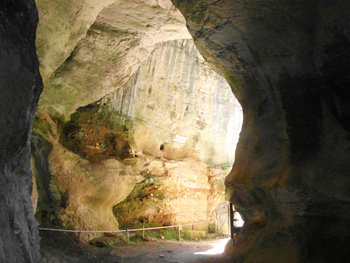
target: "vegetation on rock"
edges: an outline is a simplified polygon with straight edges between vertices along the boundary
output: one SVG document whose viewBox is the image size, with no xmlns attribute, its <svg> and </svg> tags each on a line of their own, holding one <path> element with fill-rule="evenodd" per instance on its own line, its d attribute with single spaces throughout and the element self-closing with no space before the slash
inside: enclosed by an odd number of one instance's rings
<svg viewBox="0 0 350 263">
<path fill-rule="evenodd" d="M 128 119 L 122 116 L 106 111 L 103 107 L 99 107 L 96 103 L 82 108 L 79 108 L 76 113 L 71 116 L 71 120 L 63 125 L 61 129 L 60 143 L 68 149 L 91 161 L 96 161 L 108 158 L 112 156 L 121 160 L 132 157 L 130 146 L 130 131 L 132 124 Z"/>
</svg>

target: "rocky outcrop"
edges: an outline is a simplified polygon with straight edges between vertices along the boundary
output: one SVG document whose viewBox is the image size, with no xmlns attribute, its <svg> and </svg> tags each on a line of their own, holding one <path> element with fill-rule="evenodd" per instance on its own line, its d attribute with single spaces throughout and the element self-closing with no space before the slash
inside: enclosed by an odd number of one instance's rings
<svg viewBox="0 0 350 263">
<path fill-rule="evenodd" d="M 78 109 L 66 123 L 54 122 L 47 113 L 38 110 L 33 130 L 34 134 L 32 144 L 37 183 L 40 192 L 37 219 L 43 225 L 61 224 L 63 228 L 86 230 L 118 230 L 118 221 L 124 226 L 135 226 L 134 222 L 146 222 L 150 225 L 159 225 L 179 223 L 208 222 L 212 212 L 218 204 L 224 201 L 224 178 L 232 164 L 235 147 L 225 152 L 222 145 L 237 141 L 241 122 L 239 105 L 233 96 L 230 88 L 221 76 L 208 68 L 191 41 L 182 40 L 161 43 L 124 86 L 95 103 Z M 80 234 L 78 239 L 85 241 L 95 238 L 97 234 Z M 189 138 L 183 143 L 172 141 L 178 133 Z M 168 66 L 169 55 L 173 65 Z M 218 129 L 228 130 L 219 134 Z M 111 209 L 116 205 L 114 215 Z M 203 116 L 213 116 L 206 120 Z"/>
<path fill-rule="evenodd" d="M 1 144 L 0 151 L 0 233 L 0 262 L 40 262 L 39 241 L 31 200 L 32 184 L 32 175 L 30 171 L 30 149 L 29 145 L 32 123 L 35 109 L 42 87 L 39 71 L 39 65 L 35 51 L 35 33 L 38 17 L 34 1 L 9 1 L 5 0 L 0 2 L 0 128 L 0 140 Z"/>
<path fill-rule="evenodd" d="M 243 108 L 244 121 L 237 150 L 234 168 L 226 181 L 228 199 L 233 203 L 243 215 L 246 225 L 241 234 L 237 248 L 229 248 L 227 252 L 228 258 L 246 262 L 342 262 L 349 255 L 343 245 L 349 241 L 349 169 L 348 111 L 345 102 L 349 100 L 348 88 L 349 41 L 347 13 L 350 7 L 342 1 L 331 2 L 321 1 L 246 1 L 191 1 L 173 0 L 185 16 L 191 33 L 202 55 L 227 78 Z"/>
<path fill-rule="evenodd" d="M 88 230 L 118 230 L 120 224 L 124 227 L 140 227 L 141 223 L 147 226 L 189 223 L 208 222 L 212 212 L 218 204 L 224 201 L 224 180 L 230 166 L 219 166 L 211 168 L 205 163 L 193 158 L 187 158 L 167 159 L 163 157 L 146 155 L 132 156 L 129 151 L 130 141 L 132 130 L 128 131 L 127 127 L 120 124 L 106 122 L 102 115 L 96 114 L 96 110 L 103 112 L 103 108 L 90 107 L 79 110 L 66 125 L 58 133 L 57 126 L 46 113 L 38 111 L 36 115 L 36 121 L 33 130 L 36 134 L 33 138 L 32 144 L 34 160 L 33 166 L 39 191 L 39 203 L 37 211 L 37 218 L 42 226 L 59 225 L 65 229 Z M 83 233 L 78 235 L 79 240 L 87 241 L 102 235 L 94 233 Z M 199 227 L 207 228 L 208 224 L 204 224 Z M 113 115 L 115 119 L 119 115 Z"/>
<path fill-rule="evenodd" d="M 125 116 L 137 124 L 133 128 L 133 152 L 138 153 L 143 153 L 154 156 L 161 156 L 170 160 L 185 158 L 192 156 L 210 165 L 215 164 L 232 166 L 234 159 L 235 147 L 237 143 L 242 121 L 242 112 L 239 104 L 233 95 L 230 87 L 222 76 L 211 70 L 198 52 L 192 40 L 178 40 L 158 44 L 156 48 L 124 86 L 113 93 L 103 98 L 102 102 L 114 114 Z M 185 137 L 183 142 L 176 140 L 176 136 Z M 227 148 L 226 145 L 234 145 Z"/>
<path fill-rule="evenodd" d="M 243 108 L 244 122 L 234 168 L 227 181 L 228 199 L 234 203 L 247 223 L 237 239 L 237 247 L 227 249 L 228 261 L 253 262 L 344 262 L 348 257 L 347 245 L 349 240 L 349 113 L 347 106 L 349 78 L 349 4 L 344 1 L 326 1 L 224 0 L 220 1 L 202 0 L 189 1 L 173 0 L 186 17 L 187 24 L 203 57 L 227 79 Z M 71 113 L 79 107 L 95 102 L 126 83 L 130 75 L 136 72 L 139 64 L 151 53 L 155 44 L 171 39 L 153 39 L 157 32 L 174 32 L 173 23 L 182 20 L 178 12 L 169 5 L 170 1 L 117 1 L 123 6 L 116 6 L 114 1 L 75 1 L 67 5 L 65 1 L 46 2 L 37 0 L 38 5 L 43 7 L 39 14 L 44 23 L 39 26 L 42 37 L 38 34 L 38 50 L 45 87 L 40 108 L 61 120 L 68 119 Z M 0 142 L 1 217 L 0 260 L 6 262 L 40 262 L 37 237 L 30 199 L 31 185 L 29 146 L 29 137 L 33 113 L 41 88 L 34 46 L 35 26 L 37 19 L 33 1 L 5 1 L 0 4 L 1 107 L 0 114 Z M 78 169 L 89 169 L 90 164 L 70 152 L 67 164 L 82 162 Z M 125 19 L 130 10 L 136 10 L 131 20 Z M 122 54 L 114 53 L 116 46 L 123 48 Z M 113 24 L 112 17 L 119 20 L 120 28 Z M 71 77 L 68 73 L 70 68 L 76 69 Z M 56 150 L 64 153 L 64 149 L 57 145 Z M 94 59 L 92 54 L 98 54 L 98 60 Z M 105 65 L 98 70 L 95 65 Z M 45 161 L 40 167 L 45 168 Z"/>
<path fill-rule="evenodd" d="M 126 198 L 133 189 L 135 184 L 143 178 L 137 174 L 133 167 L 127 166 L 114 159 L 109 159 L 97 164 L 91 163 L 69 152 L 59 144 L 54 144 L 52 153 L 49 160 L 51 165 L 50 169 L 53 175 L 53 183 L 57 188 L 63 200 L 64 208 L 60 210 L 58 216 L 63 227 L 67 229 L 90 230 L 119 230 L 118 223 L 112 212 L 113 206 Z M 79 239 L 83 241 L 89 240 L 101 234 L 92 233 L 88 234 L 79 234 Z"/>
<path fill-rule="evenodd" d="M 191 158 L 187 158 L 180 161 L 168 161 L 156 159 L 145 155 L 141 160 L 143 170 L 139 173 L 144 177 L 143 181 L 138 183 L 126 200 L 118 204 L 114 208 L 114 213 L 117 219 L 123 228 L 136 228 L 152 226 L 181 224 L 202 223 L 206 223 L 195 227 L 201 229 L 208 229 L 208 223 L 211 218 L 211 214 L 218 204 L 224 201 L 224 180 L 228 172 L 221 169 L 211 169 L 204 163 Z M 211 223 L 215 224 L 215 220 Z"/>
<path fill-rule="evenodd" d="M 118 223 L 112 212 L 113 206 L 126 198 L 133 188 L 136 183 L 144 178 L 138 175 L 136 168 L 132 166 L 123 164 L 111 155 L 101 156 L 99 160 L 95 159 L 88 160 L 81 157 L 77 154 L 64 147 L 58 140 L 57 126 L 46 113 L 38 111 L 36 115 L 36 124 L 34 127 L 34 132 L 40 131 L 39 126 L 39 122 L 43 125 L 49 124 L 50 126 L 47 133 L 34 136 L 33 147 L 33 155 L 35 159 L 35 173 L 40 195 L 37 218 L 41 225 L 48 225 L 59 224 L 65 229 L 88 230 L 119 230 Z M 87 241 L 100 235 L 93 233 L 78 234 L 81 241 Z M 41 151 L 46 151 L 46 157 L 42 156 Z M 50 147 L 43 147 L 48 144 Z"/>
<path fill-rule="evenodd" d="M 59 2 L 51 3 L 38 0 L 39 12 L 42 18 L 38 31 L 38 51 L 45 88 L 40 100 L 33 131 L 34 135 L 32 140 L 34 163 L 33 170 L 36 176 L 39 195 L 36 218 L 42 225 L 85 230 L 118 230 L 118 222 L 111 209 L 132 193 L 124 203 L 126 210 L 116 213 L 121 223 L 146 217 L 151 224 L 186 223 L 194 220 L 208 221 L 212 210 L 223 200 L 223 182 L 225 173 L 233 164 L 235 147 L 225 148 L 227 144 L 236 145 L 242 120 L 241 109 L 225 79 L 209 68 L 196 49 L 186 28 L 184 18 L 170 1 L 102 1 L 92 8 L 93 1 L 74 2 L 69 10 Z M 138 196 L 143 194 L 145 186 L 158 202 L 151 202 Z M 157 185 L 150 187 L 146 173 L 153 173 L 158 179 Z M 80 240 L 87 241 L 97 236 L 93 234 L 79 235 Z M 160 189 L 165 192 L 162 198 L 156 198 L 156 192 Z M 147 164 L 162 169 L 154 171 L 143 166 Z M 58 13 L 62 22 L 58 25 L 55 18 Z M 193 207 L 200 207 L 199 211 L 193 211 Z M 166 207 L 161 213 L 158 207 Z M 184 195 L 187 190 L 191 199 Z M 131 206 L 135 211 L 129 213 Z"/>
<path fill-rule="evenodd" d="M 37 36 L 38 54 L 45 88 L 39 103 L 39 108 L 57 117 L 69 119 L 70 115 L 78 108 L 97 101 L 107 94 L 121 87 L 138 68 L 140 63 L 144 61 L 153 50 L 156 43 L 177 39 L 191 38 L 185 26 L 185 22 L 182 16 L 169 0 L 145 1 L 136 0 L 130 1 L 118 1 L 108 0 L 104 1 L 88 0 L 76 1 L 68 5 L 63 1 L 53 3 L 49 1 L 38 0 L 40 19 Z"/>
</svg>

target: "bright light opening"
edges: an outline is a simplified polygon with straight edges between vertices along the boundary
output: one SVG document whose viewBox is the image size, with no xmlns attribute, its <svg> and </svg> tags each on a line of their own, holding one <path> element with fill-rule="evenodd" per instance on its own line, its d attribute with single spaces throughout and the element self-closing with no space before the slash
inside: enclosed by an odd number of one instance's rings
<svg viewBox="0 0 350 263">
<path fill-rule="evenodd" d="M 234 223 L 233 223 L 235 227 L 243 227 L 244 223 L 244 221 L 241 216 L 239 212 L 235 212 L 234 215 Z"/>
<path fill-rule="evenodd" d="M 193 254 L 198 255 L 213 255 L 222 254 L 227 243 L 230 239 L 231 238 L 225 238 L 210 244 L 214 247 L 204 252 L 196 252 Z"/>
<path fill-rule="evenodd" d="M 235 211 L 235 209 L 234 205 L 232 205 L 232 209 L 234 214 L 233 217 L 233 221 L 234 219 L 233 223 L 234 227 L 243 227 L 244 223 L 245 223 L 241 216 L 239 212 Z"/>
</svg>

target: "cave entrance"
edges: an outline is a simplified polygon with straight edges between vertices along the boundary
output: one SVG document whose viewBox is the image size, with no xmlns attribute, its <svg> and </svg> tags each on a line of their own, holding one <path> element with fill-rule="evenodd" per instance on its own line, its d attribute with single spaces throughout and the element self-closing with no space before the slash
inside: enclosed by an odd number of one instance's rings
<svg viewBox="0 0 350 263">
<path fill-rule="evenodd" d="M 84 231 L 92 230 L 96 231 L 177 225 L 195 225 L 183 229 L 183 239 L 200 239 L 207 236 L 214 224 L 214 233 L 229 235 L 229 213 L 220 215 L 218 207 L 225 202 L 225 179 L 233 165 L 236 147 L 243 120 L 242 109 L 225 79 L 212 69 L 199 53 L 186 27 L 184 18 L 170 1 L 117 1 L 111 5 L 102 3 L 99 10 L 72 3 L 69 10 L 37 0 L 40 18 L 37 35 L 37 49 L 44 86 L 33 128 L 33 151 L 34 161 L 32 166 L 38 192 L 47 195 L 38 197 L 37 217 L 39 224 Z M 120 236 L 112 236 L 93 231 L 80 233 L 77 238 L 86 243 L 96 239 L 107 244 L 126 241 Z M 79 14 L 90 18 L 86 21 L 81 19 L 68 19 Z M 42 158 L 44 144 L 50 152 Z M 57 26 L 57 16 L 63 17 Z M 216 217 L 210 218 L 216 208 Z M 42 191 L 44 184 L 50 188 Z M 55 38 L 55 46 L 50 42 Z"/>
</svg>

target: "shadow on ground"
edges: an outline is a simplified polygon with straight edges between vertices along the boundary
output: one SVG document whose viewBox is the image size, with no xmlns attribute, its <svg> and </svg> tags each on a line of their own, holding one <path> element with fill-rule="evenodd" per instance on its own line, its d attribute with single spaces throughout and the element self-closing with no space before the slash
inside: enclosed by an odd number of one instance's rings
<svg viewBox="0 0 350 263">
<path fill-rule="evenodd" d="M 159 240 L 155 242 L 141 242 L 131 245 L 120 245 L 116 247 L 102 248 L 86 245 L 80 245 L 74 242 L 71 235 L 58 232 L 41 232 L 41 252 L 44 263 L 141 263 L 143 262 L 148 263 L 169 262 L 188 263 L 201 262 L 205 263 L 216 262 L 220 262 L 220 254 L 213 254 L 215 247 L 217 247 L 219 242 L 223 243 L 226 240 L 209 240 L 194 242 L 182 242 Z"/>
</svg>

